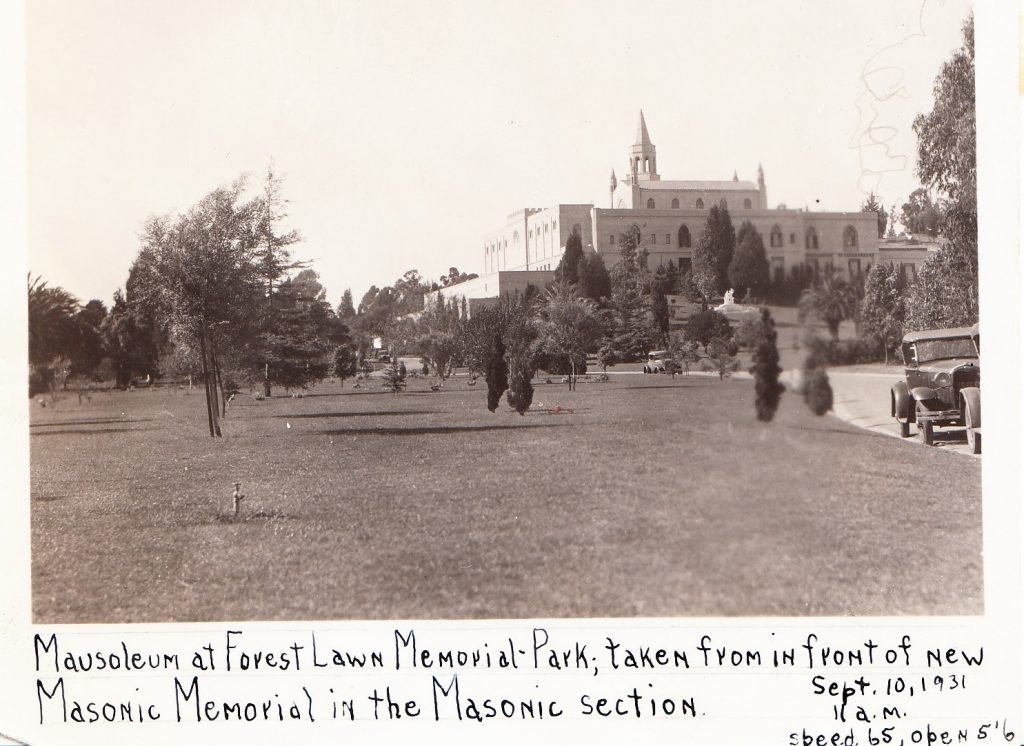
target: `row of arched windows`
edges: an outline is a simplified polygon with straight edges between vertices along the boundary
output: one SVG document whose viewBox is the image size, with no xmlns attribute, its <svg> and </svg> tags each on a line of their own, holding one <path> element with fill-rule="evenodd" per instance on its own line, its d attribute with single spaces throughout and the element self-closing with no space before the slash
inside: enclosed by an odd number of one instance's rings
<svg viewBox="0 0 1024 746">
<path fill-rule="evenodd" d="M 776 224 L 769 229 L 769 248 L 782 248 L 785 242 L 784 234 L 780 226 Z M 843 233 L 843 248 L 848 249 L 858 248 L 859 238 L 856 230 L 853 226 L 847 225 Z M 677 234 L 677 242 L 678 248 L 691 248 L 693 240 L 688 226 L 684 224 L 679 227 Z M 805 248 L 811 250 L 819 249 L 819 238 L 816 229 L 812 226 L 806 229 L 805 236 Z M 609 244 L 616 245 L 616 234 L 609 234 Z M 629 229 L 639 236 L 640 228 L 635 224 Z M 790 244 L 796 243 L 796 235 L 790 233 Z M 650 234 L 652 244 L 657 243 L 656 234 Z M 666 234 L 666 244 L 670 243 L 669 236 Z"/>
<path fill-rule="evenodd" d="M 702 198 L 698 198 L 694 204 L 694 209 L 705 209 L 705 203 Z M 646 205 L 647 209 L 656 209 L 656 203 L 653 198 L 648 198 Z M 672 209 L 680 209 L 680 199 L 673 198 L 670 204 Z M 743 202 L 743 209 L 752 209 L 752 203 L 751 199 L 747 198 Z M 719 206 L 724 209 L 728 209 L 728 201 L 723 197 L 719 202 Z"/>
</svg>

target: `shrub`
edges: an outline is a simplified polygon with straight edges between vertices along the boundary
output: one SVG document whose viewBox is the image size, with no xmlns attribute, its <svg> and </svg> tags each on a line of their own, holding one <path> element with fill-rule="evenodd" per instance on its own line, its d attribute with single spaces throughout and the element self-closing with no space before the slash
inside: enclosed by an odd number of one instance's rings
<svg viewBox="0 0 1024 746">
<path fill-rule="evenodd" d="M 876 362 L 882 359 L 882 350 L 877 341 L 872 338 L 860 338 L 848 340 L 827 340 L 816 337 L 809 337 L 805 342 L 808 352 L 806 368 L 818 368 L 830 366 L 858 364 Z"/>
<path fill-rule="evenodd" d="M 701 361 L 702 367 L 706 370 L 717 372 L 722 381 L 738 369 L 740 364 L 736 356 L 738 350 L 736 345 L 731 340 L 716 338 L 709 343 L 707 350 L 708 357 Z"/>
<path fill-rule="evenodd" d="M 777 334 L 770 314 L 766 308 L 759 323 L 760 330 L 751 330 L 753 338 L 759 337 L 753 356 L 753 365 L 750 371 L 753 375 L 755 383 L 757 420 L 769 423 L 775 415 L 784 386 L 778 381 L 781 371 L 776 341 Z"/>
<path fill-rule="evenodd" d="M 820 368 L 813 368 L 805 372 L 803 384 L 803 397 L 805 402 L 815 415 L 821 416 L 832 409 L 833 403 L 833 392 L 826 372 Z"/>
<path fill-rule="evenodd" d="M 572 368 L 569 355 L 557 353 L 550 353 L 542 351 L 537 354 L 536 359 L 537 367 L 541 370 L 554 375 L 568 375 L 572 373 Z M 579 356 L 576 361 L 575 371 L 577 375 L 584 375 L 587 371 L 587 362 L 585 356 Z"/>
<path fill-rule="evenodd" d="M 386 389 L 396 393 L 400 392 L 405 386 L 406 372 L 404 366 L 399 364 L 393 359 L 384 370 L 383 375 L 384 380 L 382 385 Z"/>
</svg>

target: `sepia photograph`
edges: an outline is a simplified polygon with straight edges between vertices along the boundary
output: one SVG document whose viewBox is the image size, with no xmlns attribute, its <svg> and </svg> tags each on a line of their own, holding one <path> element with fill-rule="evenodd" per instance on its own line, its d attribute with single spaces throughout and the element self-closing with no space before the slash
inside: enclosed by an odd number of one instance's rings
<svg viewBox="0 0 1024 746">
<path fill-rule="evenodd" d="M 968 0 L 840 3 L 421 3 L 39 2 L 26 5 L 28 268 L 27 286 L 32 620 L 35 624 L 427 619 L 973 616 L 985 614 L 974 10 Z M 1019 341 L 992 318 L 996 348 Z"/>
</svg>

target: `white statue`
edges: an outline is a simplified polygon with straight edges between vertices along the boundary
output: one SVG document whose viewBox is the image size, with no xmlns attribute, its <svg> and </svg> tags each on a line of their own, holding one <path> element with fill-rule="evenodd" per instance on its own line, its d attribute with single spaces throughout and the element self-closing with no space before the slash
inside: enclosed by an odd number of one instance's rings
<svg viewBox="0 0 1024 746">
<path fill-rule="evenodd" d="M 730 305 L 734 304 L 734 292 L 731 288 L 724 294 L 724 305 Z"/>
</svg>

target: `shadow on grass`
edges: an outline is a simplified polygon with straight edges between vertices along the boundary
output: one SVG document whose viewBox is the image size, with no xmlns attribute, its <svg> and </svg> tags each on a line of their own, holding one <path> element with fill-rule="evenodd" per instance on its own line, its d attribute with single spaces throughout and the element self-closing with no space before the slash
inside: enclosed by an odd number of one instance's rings
<svg viewBox="0 0 1024 746">
<path fill-rule="evenodd" d="M 460 425 L 405 428 L 358 428 L 318 431 L 322 435 L 383 435 L 390 436 L 441 434 L 476 433 L 490 431 L 543 428 L 554 428 L 568 426 L 569 422 L 564 425 L 554 424 L 543 425 L 539 424 L 494 425 L 466 426 Z"/>
<path fill-rule="evenodd" d="M 358 417 L 393 416 L 412 415 L 424 415 L 439 414 L 443 413 L 435 410 L 403 410 L 399 411 L 365 411 L 343 412 L 311 413 L 284 414 L 272 415 L 263 415 L 249 419 L 268 418 L 295 419 L 337 418 Z"/>
<path fill-rule="evenodd" d="M 151 428 L 103 428 L 99 429 L 81 429 L 77 430 L 71 429 L 41 431 L 35 432 L 30 432 L 30 436 L 34 437 L 43 436 L 72 434 L 70 435 L 83 435 L 104 434 L 128 432 L 140 432 L 153 429 Z"/>
<path fill-rule="evenodd" d="M 106 424 L 132 422 L 152 421 L 152 418 L 145 418 L 131 419 L 119 417 L 113 417 L 109 418 L 90 419 L 72 420 L 57 420 L 50 422 L 30 423 L 30 428 L 41 427 L 76 425 L 83 425 Z"/>
<path fill-rule="evenodd" d="M 694 385 L 683 382 L 675 384 L 660 384 L 633 386 L 615 387 L 615 390 L 637 392 L 637 393 L 649 390 L 666 389 L 673 389 L 694 388 Z"/>
</svg>

